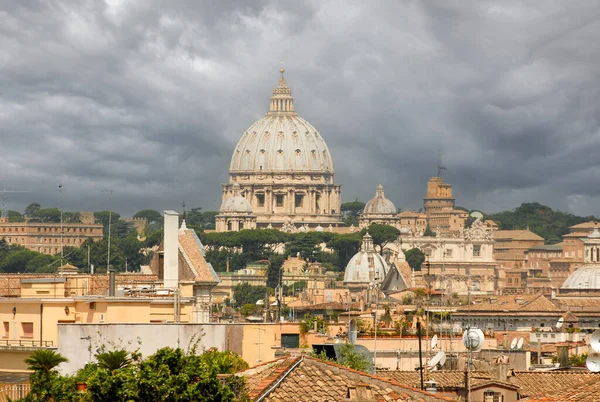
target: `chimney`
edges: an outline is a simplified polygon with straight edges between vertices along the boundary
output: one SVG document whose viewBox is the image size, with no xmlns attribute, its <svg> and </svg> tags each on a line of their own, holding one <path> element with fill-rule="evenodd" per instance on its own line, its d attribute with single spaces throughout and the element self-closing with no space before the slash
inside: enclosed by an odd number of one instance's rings
<svg viewBox="0 0 600 402">
<path fill-rule="evenodd" d="M 179 279 L 178 275 L 179 271 L 178 254 L 179 216 L 178 212 L 168 210 L 164 212 L 164 232 L 163 247 L 164 251 L 163 282 L 165 288 L 177 288 Z"/>
<path fill-rule="evenodd" d="M 570 366 L 569 361 L 569 346 L 567 345 L 561 345 L 557 346 L 557 359 L 560 364 L 560 367 L 568 367 Z"/>
<path fill-rule="evenodd" d="M 110 270 L 109 268 L 109 297 L 115 297 L 116 283 L 116 274 L 115 270 L 111 268 Z"/>
<path fill-rule="evenodd" d="M 355 383 L 357 384 L 350 384 L 349 383 L 345 401 L 362 402 L 376 402 L 377 400 L 374 395 L 370 385 L 366 383 L 360 382 Z"/>
</svg>

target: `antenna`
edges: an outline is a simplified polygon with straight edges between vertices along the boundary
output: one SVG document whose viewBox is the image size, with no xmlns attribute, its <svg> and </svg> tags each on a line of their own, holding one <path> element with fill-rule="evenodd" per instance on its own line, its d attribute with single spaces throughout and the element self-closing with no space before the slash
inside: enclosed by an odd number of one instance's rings
<svg viewBox="0 0 600 402">
<path fill-rule="evenodd" d="M 517 349 L 521 349 L 523 346 L 524 340 L 521 336 L 521 338 L 519 338 L 517 345 Z"/>
<path fill-rule="evenodd" d="M 466 349 L 472 352 L 480 351 L 483 347 L 485 339 L 483 332 L 478 328 L 468 328 L 463 334 L 463 343 Z"/>
<path fill-rule="evenodd" d="M 437 172 L 437 176 L 440 177 L 441 177 L 442 170 L 443 171 L 447 169 L 445 168 L 447 167 L 443 166 L 442 161 L 443 151 L 441 145 L 438 149 L 438 153 Z"/>
<path fill-rule="evenodd" d="M 438 339 L 437 335 L 434 335 L 431 340 L 431 349 L 435 349 L 435 348 L 437 344 Z"/>
<path fill-rule="evenodd" d="M 0 191 L 2 194 L 2 206 L 1 217 L 4 218 L 8 218 L 8 211 L 6 206 L 7 198 L 7 193 L 29 193 L 30 191 L 9 190 L 7 190 L 6 181 L 5 181 L 3 185 L 3 189 Z"/>
<path fill-rule="evenodd" d="M 445 352 L 441 351 L 440 351 L 429 361 L 428 366 L 432 371 L 437 369 L 438 365 L 443 366 L 446 360 L 446 356 Z"/>
<path fill-rule="evenodd" d="M 111 242 L 111 229 L 112 211 L 110 207 L 109 210 L 109 218 L 108 233 L 108 237 L 107 258 L 107 275 L 109 274 L 110 268 L 110 262 Z M 101 192 L 104 192 L 109 193 L 112 199 L 113 190 L 111 189 L 107 189 L 109 190 L 101 190 Z"/>
<path fill-rule="evenodd" d="M 564 323 L 564 318 L 562 317 L 561 316 L 557 322 L 556 327 L 557 329 L 561 329 Z"/>
<path fill-rule="evenodd" d="M 510 349 L 513 350 L 515 349 L 518 341 L 516 337 L 514 338 L 513 338 L 511 342 Z"/>
</svg>

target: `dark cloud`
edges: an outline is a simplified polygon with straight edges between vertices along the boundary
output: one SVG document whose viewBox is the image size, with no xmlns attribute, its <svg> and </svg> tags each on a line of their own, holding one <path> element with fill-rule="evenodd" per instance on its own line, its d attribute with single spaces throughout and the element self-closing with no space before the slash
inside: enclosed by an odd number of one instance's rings
<svg viewBox="0 0 600 402">
<path fill-rule="evenodd" d="M 299 1 L 185 1 L 163 2 L 113 0 L 76 2 L 58 1 L 11 1 L 0 6 L 0 162 L 0 177 L 11 188 L 32 192 L 9 194 L 8 207 L 21 210 L 32 200 L 49 206 L 63 204 L 70 210 L 114 209 L 127 216 L 142 208 L 175 209 L 182 203 L 214 210 L 219 204 L 221 183 L 226 181 L 231 153 L 243 131 L 266 111 L 271 88 L 276 84 L 279 64 L 283 59 L 300 114 L 319 129 L 330 147 L 345 200 L 370 198 L 379 182 L 399 208 L 421 208 L 426 182 L 435 172 L 440 149 L 459 205 L 491 211 L 515 207 L 521 202 L 536 201 L 579 214 L 599 214 L 600 188 L 596 184 L 600 171 L 599 73 L 600 49 L 595 45 L 600 27 L 600 2 L 581 0 L 575 7 L 562 1 L 423 1 L 385 2 Z M 63 202 L 56 187 L 64 182 Z"/>
</svg>

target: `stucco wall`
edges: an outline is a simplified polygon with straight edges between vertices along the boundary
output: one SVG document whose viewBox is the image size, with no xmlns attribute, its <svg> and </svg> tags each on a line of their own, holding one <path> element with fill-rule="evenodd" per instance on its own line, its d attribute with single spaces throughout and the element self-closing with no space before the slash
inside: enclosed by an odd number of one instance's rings
<svg viewBox="0 0 600 402">
<path fill-rule="evenodd" d="M 92 359 L 97 348 L 104 344 L 111 350 L 111 345 L 123 346 L 130 351 L 139 350 L 143 356 L 149 356 L 159 349 L 165 347 L 180 347 L 186 351 L 193 339 L 200 339 L 198 345 L 199 349 L 215 347 L 221 350 L 230 350 L 239 354 L 251 365 L 257 364 L 258 360 L 265 361 L 273 360 L 275 350 L 272 346 L 280 346 L 280 325 L 270 324 L 158 324 L 58 324 L 58 330 L 59 352 L 69 359 L 68 363 L 61 364 L 60 369 L 66 373 L 72 373 L 86 364 L 90 358 L 89 347 L 91 341 L 92 349 Z M 90 336 L 91 340 L 81 339 Z"/>
</svg>

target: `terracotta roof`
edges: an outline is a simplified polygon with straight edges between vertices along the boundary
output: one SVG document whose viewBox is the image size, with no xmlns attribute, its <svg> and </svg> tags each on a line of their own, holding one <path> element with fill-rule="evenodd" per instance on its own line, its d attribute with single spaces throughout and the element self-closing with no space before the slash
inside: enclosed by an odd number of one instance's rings
<svg viewBox="0 0 600 402">
<path fill-rule="evenodd" d="M 469 307 L 467 306 L 460 308 L 458 311 L 463 313 L 469 311 L 477 312 L 486 311 L 502 312 L 502 311 L 506 310 L 514 312 L 558 312 L 560 311 L 549 299 L 542 295 L 505 295 L 501 296 L 493 296 L 488 298 L 485 302 L 478 304 L 474 304 Z"/>
<path fill-rule="evenodd" d="M 571 226 L 570 225 L 569 229 L 593 229 L 595 226 L 595 222 L 593 221 L 587 221 L 589 222 L 585 222 Z"/>
<path fill-rule="evenodd" d="M 534 395 L 552 395 L 565 389 L 569 389 L 588 382 L 600 380 L 600 374 L 596 374 L 584 371 L 516 371 L 515 376 L 517 381 L 516 384 L 505 383 L 511 386 L 517 385 L 519 388 L 518 392 L 523 397 L 528 397 Z M 457 371 L 439 371 L 429 373 L 429 379 L 436 380 L 438 391 L 443 391 L 443 388 L 460 388 L 464 387 L 464 372 L 456 370 Z M 380 377 L 385 378 L 416 387 L 420 385 L 420 377 L 418 371 L 383 371 L 376 374 Z M 489 372 L 471 372 L 471 382 L 472 386 L 482 385 L 494 380 Z M 563 399 L 553 399 L 550 401 L 558 401 Z"/>
<path fill-rule="evenodd" d="M 367 374 L 332 363 L 305 356 L 291 357 L 274 362 L 270 365 L 263 365 L 264 368 L 257 371 L 255 367 L 241 372 L 237 374 L 248 378 L 248 390 L 251 400 L 258 400 L 284 402 L 319 401 L 340 401 L 346 399 L 350 388 L 359 384 L 367 385 L 371 388 L 374 398 L 380 401 L 451 401 L 452 399 L 416 389 L 398 382 Z"/>
<path fill-rule="evenodd" d="M 496 240 L 500 239 L 523 240 L 535 240 L 544 241 L 544 238 L 540 236 L 529 230 L 498 230 L 494 232 L 494 237 Z"/>
<path fill-rule="evenodd" d="M 535 396 L 524 399 L 524 401 L 533 402 L 596 402 L 600 400 L 600 375 L 593 373 L 571 373 L 572 377 L 564 376 L 549 376 L 543 384 L 536 384 L 535 388 L 541 391 Z M 568 374 L 566 373 L 555 373 L 558 374 Z M 526 393 L 521 395 L 529 396 Z"/>
<path fill-rule="evenodd" d="M 220 281 L 211 264 L 207 262 L 204 256 L 204 247 L 196 234 L 194 230 L 186 229 L 179 231 L 179 249 L 196 282 L 219 283 Z"/>
<path fill-rule="evenodd" d="M 460 388 L 464 387 L 464 371 L 452 370 L 454 371 L 440 371 L 430 372 L 424 377 L 424 381 L 431 380 L 436 380 L 438 391 L 443 392 L 443 388 Z M 420 373 L 417 371 L 411 370 L 413 371 L 381 371 L 377 373 L 378 377 L 384 378 L 411 386 L 416 388 L 420 386 Z M 473 385 L 489 381 L 491 378 L 490 374 L 486 372 L 471 372 L 471 384 Z"/>
</svg>

